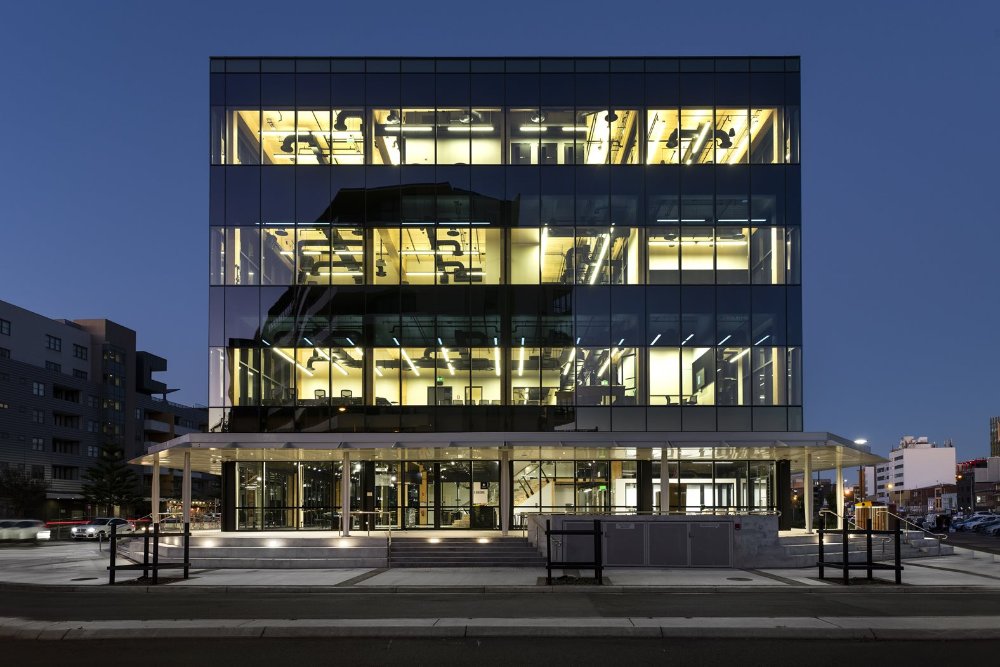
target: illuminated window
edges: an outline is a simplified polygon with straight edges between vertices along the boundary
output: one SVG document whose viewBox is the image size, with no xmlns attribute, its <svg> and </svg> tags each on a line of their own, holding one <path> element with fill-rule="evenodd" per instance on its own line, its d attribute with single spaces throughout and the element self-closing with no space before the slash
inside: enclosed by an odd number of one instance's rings
<svg viewBox="0 0 1000 667">
<path fill-rule="evenodd" d="M 678 284 L 680 280 L 680 229 L 676 227 L 669 227 L 665 228 L 649 228 L 648 233 L 648 273 L 647 280 L 649 284 Z"/>
<path fill-rule="evenodd" d="M 261 111 L 260 139 L 263 164 L 286 165 L 294 165 L 298 154 L 303 153 L 303 159 L 315 164 L 314 155 L 321 140 L 309 134 L 297 135 L 295 126 L 296 116 L 294 109 L 274 109 Z"/>
<path fill-rule="evenodd" d="M 362 109 L 333 109 L 331 116 L 333 123 L 330 136 L 330 163 L 337 164 L 358 165 L 364 163 L 365 152 L 364 127 L 364 114 Z"/>
<path fill-rule="evenodd" d="M 225 131 L 225 158 L 224 163 L 233 165 L 244 164 L 260 164 L 261 158 L 260 135 L 260 112 L 255 109 L 246 109 L 230 108 L 226 115 L 227 121 Z"/>
<path fill-rule="evenodd" d="M 679 405 L 684 401 L 681 390 L 679 373 L 680 363 L 680 349 L 675 347 L 666 347 L 662 348 L 649 348 L 649 405 Z"/>
<path fill-rule="evenodd" d="M 694 109 L 685 107 L 681 112 L 679 129 L 675 137 L 667 142 L 667 147 L 680 149 L 680 164 L 693 164 L 712 163 L 714 158 L 715 133 L 713 131 L 713 110 L 709 108 Z"/>
<path fill-rule="evenodd" d="M 716 375 L 715 356 L 715 348 L 691 348 L 683 347 L 681 353 L 682 405 L 711 405 L 715 403 L 715 379 Z"/>
<path fill-rule="evenodd" d="M 378 165 L 401 165 L 401 146 L 400 142 L 401 134 L 400 126 L 402 121 L 399 109 L 371 109 L 372 140 L 371 163 Z"/>
<path fill-rule="evenodd" d="M 750 134 L 747 108 L 717 108 L 715 115 L 715 136 L 716 163 L 721 164 L 746 164 L 749 158 Z"/>
<path fill-rule="evenodd" d="M 647 109 L 646 114 L 646 125 L 645 129 L 647 147 L 646 164 L 680 164 L 681 144 L 679 140 L 679 113 L 677 109 Z"/>
<path fill-rule="evenodd" d="M 779 164 L 785 162 L 786 149 L 783 143 L 784 126 L 781 109 L 772 107 L 764 107 L 750 109 L 750 162 L 756 164 Z"/>
<path fill-rule="evenodd" d="M 540 137 L 547 139 L 551 129 L 545 124 L 545 116 L 539 109 L 532 109 L 512 108 L 507 111 L 508 157 L 508 165 L 521 165 L 540 164 L 539 147 Z"/>
</svg>

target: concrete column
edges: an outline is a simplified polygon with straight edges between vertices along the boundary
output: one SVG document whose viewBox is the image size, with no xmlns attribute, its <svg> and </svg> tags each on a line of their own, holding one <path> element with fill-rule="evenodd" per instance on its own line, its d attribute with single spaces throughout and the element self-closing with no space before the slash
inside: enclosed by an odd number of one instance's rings
<svg viewBox="0 0 1000 667">
<path fill-rule="evenodd" d="M 807 532 L 811 533 L 813 529 L 813 487 L 811 457 L 811 453 L 806 453 L 804 458 L 803 499 L 803 505 L 805 517 L 805 528 Z"/>
<path fill-rule="evenodd" d="M 341 500 L 342 504 L 341 521 L 341 531 L 344 538 L 350 535 L 350 492 L 351 464 L 349 452 L 343 451 L 343 461 L 341 485 Z"/>
<path fill-rule="evenodd" d="M 511 495 L 512 484 L 510 458 L 510 451 L 505 447 L 499 451 L 500 459 L 499 463 L 500 471 L 500 519 L 502 535 L 507 536 L 510 528 L 512 509 L 512 493 Z"/>
<path fill-rule="evenodd" d="M 151 481 L 151 519 L 153 523 L 159 523 L 160 499 L 160 456 L 158 452 L 153 455 L 153 465 Z"/>
<path fill-rule="evenodd" d="M 191 519 L 191 504 L 192 500 L 191 485 L 191 451 L 185 451 L 183 457 L 182 490 L 182 523 L 189 523 Z"/>
<path fill-rule="evenodd" d="M 837 523 L 837 529 L 843 528 L 844 521 L 843 516 L 845 512 L 845 503 L 843 466 L 838 462 L 836 469 L 836 493 L 835 510 L 838 516 Z"/>
</svg>

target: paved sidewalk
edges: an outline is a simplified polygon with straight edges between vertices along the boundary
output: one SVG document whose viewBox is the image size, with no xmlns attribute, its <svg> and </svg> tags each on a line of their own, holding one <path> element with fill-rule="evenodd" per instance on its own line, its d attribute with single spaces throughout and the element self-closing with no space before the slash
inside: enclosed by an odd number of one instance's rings
<svg viewBox="0 0 1000 667">
<path fill-rule="evenodd" d="M 438 590 L 579 590 L 579 586 L 540 587 L 539 580 L 545 576 L 545 568 L 484 568 L 304 569 L 192 569 L 190 579 L 170 582 L 169 587 L 216 587 L 327 588 L 331 590 L 385 592 L 431 588 Z M 20 584 L 54 586 L 98 586 L 107 584 L 108 548 L 88 543 L 53 543 L 37 546 L 0 546 L 0 584 Z M 726 569 L 656 569 L 610 568 L 605 570 L 606 589 L 674 588 L 779 589 L 795 587 L 840 587 L 836 571 L 828 569 L 828 581 L 817 580 L 817 568 L 752 570 Z M 1000 589 L 1000 559 L 980 553 L 973 557 L 965 553 L 953 556 L 931 557 L 904 562 L 903 585 L 987 589 Z M 117 574 L 118 582 L 127 582 L 140 576 L 137 571 L 124 571 Z M 880 582 L 892 581 L 892 572 L 883 571 L 874 573 Z M 179 570 L 163 570 L 161 577 L 179 577 Z M 589 577 L 592 572 L 584 570 L 577 573 Z M 853 571 L 852 577 L 864 576 L 860 571 Z"/>
<path fill-rule="evenodd" d="M 0 618 L 0 638 L 54 640 L 205 637 L 220 638 L 341 637 L 407 637 L 430 638 L 493 637 L 638 637 L 737 638 L 756 639 L 768 637 L 821 639 L 963 639 L 1000 639 L 1000 616 L 942 617 L 712 617 L 478 618 L 294 619 L 226 619 L 79 621 L 38 621 L 19 618 Z"/>
</svg>

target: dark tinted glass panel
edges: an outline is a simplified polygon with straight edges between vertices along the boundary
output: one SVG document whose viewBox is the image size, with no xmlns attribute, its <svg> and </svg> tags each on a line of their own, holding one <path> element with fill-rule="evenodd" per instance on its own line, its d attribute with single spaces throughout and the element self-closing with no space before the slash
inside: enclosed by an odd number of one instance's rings
<svg viewBox="0 0 1000 667">
<path fill-rule="evenodd" d="M 511 106 L 539 106 L 539 74 L 516 73 L 506 75 L 506 105 Z M 476 97 L 472 101 L 478 104 L 483 102 Z"/>
<path fill-rule="evenodd" d="M 330 75 L 325 73 L 298 73 L 295 78 L 296 86 L 295 93 L 297 106 L 304 106 L 329 107 L 331 86 Z"/>
<path fill-rule="evenodd" d="M 257 106 L 260 102 L 260 78 L 259 74 L 244 73 L 226 74 L 226 104 L 230 106 Z"/>
<path fill-rule="evenodd" d="M 345 73 L 332 73 L 331 78 L 331 103 L 334 108 L 338 108 L 350 106 L 360 106 L 365 104 L 365 86 L 363 74 Z"/>
<path fill-rule="evenodd" d="M 646 287 L 647 331 L 648 344 L 652 346 L 677 346 L 680 342 L 680 293 L 677 287 Z"/>
<path fill-rule="evenodd" d="M 576 335 L 579 345 L 586 346 L 607 346 L 611 343 L 610 320 L 610 305 L 611 289 L 607 287 L 591 286 L 580 286 L 574 289 L 574 304 L 576 323 Z"/>
<path fill-rule="evenodd" d="M 752 323 L 752 341 L 753 345 L 769 346 L 774 345 L 784 345 L 786 340 L 785 322 L 786 314 L 785 300 L 786 296 L 786 288 L 774 287 L 752 287 L 752 306 L 753 310 Z"/>
<path fill-rule="evenodd" d="M 256 167 L 239 166 L 226 168 L 225 187 L 226 195 L 225 208 L 227 225 L 238 226 L 257 225 L 260 221 L 260 169 Z"/>
<path fill-rule="evenodd" d="M 682 289 L 681 303 L 683 310 L 681 332 L 681 345 L 710 346 L 715 345 L 715 287 L 686 287 Z"/>
<path fill-rule="evenodd" d="M 574 104 L 574 79 L 572 73 L 548 73 L 541 75 L 541 94 L 540 101 L 542 106 L 567 106 L 571 108 Z"/>
<path fill-rule="evenodd" d="M 611 303 L 612 313 L 612 321 L 611 342 L 612 346 L 625 347 L 643 346 L 648 342 L 645 330 L 645 287 L 618 287 L 613 290 L 613 298 Z"/>
<path fill-rule="evenodd" d="M 295 219 L 295 170 L 285 167 L 264 167 L 261 171 L 261 221 L 267 224 L 279 224 L 292 223 Z"/>
<path fill-rule="evenodd" d="M 251 287 L 231 287 L 226 289 L 225 298 L 225 335 L 228 346 L 244 346 L 250 344 L 257 339 L 259 330 L 258 297 L 258 289 Z"/>
<path fill-rule="evenodd" d="M 330 188 L 329 169 L 325 166 L 300 166 L 295 168 L 296 212 L 296 220 L 301 223 L 328 222 L 330 218 Z"/>
<path fill-rule="evenodd" d="M 295 106 L 295 75 L 287 73 L 262 73 L 261 78 L 261 101 L 263 105 L 282 105 Z"/>
<path fill-rule="evenodd" d="M 365 178 L 364 167 L 343 166 L 335 169 L 328 170 L 331 178 L 329 219 L 333 222 L 361 222 L 364 218 L 364 190 Z"/>
<path fill-rule="evenodd" d="M 750 344 L 750 289 L 746 287 L 719 287 L 716 293 L 717 303 L 717 340 L 715 344 L 721 346 L 746 346 Z"/>
</svg>

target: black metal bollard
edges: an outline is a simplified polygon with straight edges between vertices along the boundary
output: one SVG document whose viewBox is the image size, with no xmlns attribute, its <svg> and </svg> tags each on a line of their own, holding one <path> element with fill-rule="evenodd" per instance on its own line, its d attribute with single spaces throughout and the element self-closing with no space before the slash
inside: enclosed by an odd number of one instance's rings
<svg viewBox="0 0 1000 667">
<path fill-rule="evenodd" d="M 866 551 L 867 579 L 872 581 L 873 577 L 873 547 L 872 524 L 871 518 L 866 519 Z"/>
<path fill-rule="evenodd" d="M 824 578 L 824 547 L 825 545 L 824 530 L 821 525 L 818 530 L 818 575 L 821 580 Z"/>
<path fill-rule="evenodd" d="M 116 550 L 116 532 L 117 526 L 112 523 L 109 545 L 110 543 L 109 581 L 109 585 L 113 585 L 115 582 Z M 99 544 L 103 533 L 98 533 Z"/>
<path fill-rule="evenodd" d="M 148 524 L 144 526 L 144 543 L 143 566 L 143 578 L 148 580 L 149 574 L 149 545 L 150 547 L 149 538 L 149 526 Z"/>
<path fill-rule="evenodd" d="M 603 552 L 601 540 L 601 524 L 600 520 L 594 519 L 594 549 L 595 575 L 598 585 L 603 585 Z"/>
<path fill-rule="evenodd" d="M 186 522 L 184 525 L 184 533 L 183 537 L 184 543 L 183 553 L 184 563 L 183 573 L 184 579 L 189 579 L 189 569 L 190 565 L 189 556 L 190 527 L 190 523 Z"/>
<path fill-rule="evenodd" d="M 901 528 L 897 523 L 897 528 L 894 534 L 894 538 L 895 554 L 894 558 L 895 572 L 895 583 L 900 586 L 901 582 L 901 573 L 902 569 L 901 562 Z"/>
</svg>

